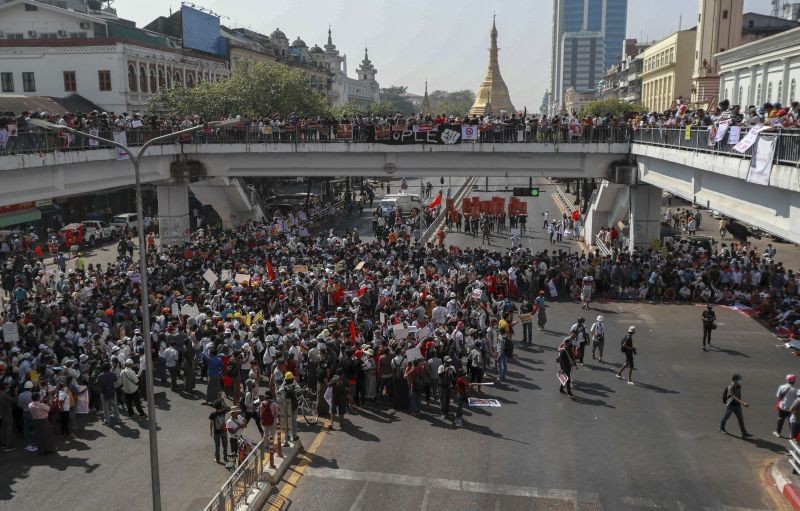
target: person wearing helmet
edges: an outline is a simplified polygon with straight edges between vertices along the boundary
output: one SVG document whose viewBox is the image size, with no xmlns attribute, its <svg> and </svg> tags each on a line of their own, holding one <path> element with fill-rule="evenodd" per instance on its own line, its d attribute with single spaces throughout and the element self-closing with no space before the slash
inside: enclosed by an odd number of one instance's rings
<svg viewBox="0 0 800 511">
<path fill-rule="evenodd" d="M 797 396 L 797 392 L 794 386 L 797 377 L 793 374 L 788 374 L 785 378 L 785 383 L 778 387 L 776 395 L 778 400 L 776 406 L 778 414 L 778 418 L 776 430 L 772 433 L 776 437 L 781 438 L 783 425 L 785 421 L 790 415 L 791 407 Z"/>
<path fill-rule="evenodd" d="M 300 386 L 295 382 L 294 375 L 291 371 L 286 371 L 283 376 L 283 382 L 278 391 L 283 398 L 283 409 L 281 415 L 288 420 L 283 421 L 284 436 L 285 434 L 284 446 L 288 446 L 289 434 L 289 423 L 291 419 L 292 433 L 291 439 L 295 442 L 299 440 L 297 424 L 298 394 L 301 390 Z"/>
<path fill-rule="evenodd" d="M 627 367 L 628 373 L 627 383 L 633 385 L 632 376 L 632 372 L 634 368 L 634 355 L 637 354 L 636 350 L 633 346 L 633 335 L 635 332 L 635 326 L 630 326 L 627 333 L 621 343 L 621 350 L 625 355 L 626 359 L 625 363 L 616 374 L 616 378 L 622 378 L 622 373 Z"/>
<path fill-rule="evenodd" d="M 711 331 L 716 328 L 716 316 L 711 304 L 708 304 L 706 308 L 701 315 L 703 327 L 703 345 L 702 347 L 703 351 L 707 351 L 706 345 L 711 346 Z"/>
<path fill-rule="evenodd" d="M 592 340 L 592 358 L 593 360 L 597 359 L 601 364 L 603 362 L 604 334 L 604 319 L 602 315 L 598 315 L 595 322 L 590 329 Z M 596 358 L 596 354 L 599 350 L 599 358 Z"/>
</svg>

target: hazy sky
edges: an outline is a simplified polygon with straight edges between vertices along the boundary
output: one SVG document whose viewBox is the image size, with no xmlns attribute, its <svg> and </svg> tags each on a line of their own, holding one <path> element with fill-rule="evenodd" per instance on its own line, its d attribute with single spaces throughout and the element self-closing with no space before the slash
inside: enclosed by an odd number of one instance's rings
<svg viewBox="0 0 800 511">
<path fill-rule="evenodd" d="M 278 26 L 291 41 L 300 36 L 309 46 L 325 44 L 328 24 L 332 25 L 334 43 L 348 58 L 348 70 L 351 76 L 363 57 L 364 45 L 369 46 L 369 56 L 378 71 L 377 79 L 383 87 L 391 85 L 407 85 L 411 92 L 422 93 L 426 77 L 431 90 L 476 89 L 486 74 L 492 13 L 496 11 L 499 37 L 501 71 L 510 90 L 512 101 L 518 109 L 538 110 L 544 92 L 549 86 L 552 21 L 552 0 L 210 0 L 195 0 L 194 3 L 223 15 L 222 24 L 231 27 L 243 27 L 268 34 Z M 694 25 L 697 16 L 698 0 L 629 0 L 627 36 L 649 40 L 660 39 L 678 29 L 680 16 L 684 30 Z M 160 15 L 168 15 L 170 5 L 174 11 L 180 8 L 180 0 L 116 0 L 114 6 L 121 17 L 133 20 L 141 27 Z M 769 13 L 771 0 L 745 0 L 745 12 Z"/>
</svg>

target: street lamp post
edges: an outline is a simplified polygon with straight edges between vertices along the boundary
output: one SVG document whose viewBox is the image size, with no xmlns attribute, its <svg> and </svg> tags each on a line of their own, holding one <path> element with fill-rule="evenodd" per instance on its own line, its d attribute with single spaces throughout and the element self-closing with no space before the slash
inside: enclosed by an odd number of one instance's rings
<svg viewBox="0 0 800 511">
<path fill-rule="evenodd" d="M 148 425 L 150 456 L 152 503 L 153 511 L 161 511 L 160 483 L 157 438 L 157 427 L 155 415 L 153 379 L 152 342 L 150 332 L 149 293 L 147 272 L 146 243 L 143 219 L 143 206 L 140 173 L 140 162 L 146 151 L 152 145 L 203 129 L 205 125 L 196 126 L 150 139 L 143 144 L 135 155 L 126 145 L 118 142 L 39 119 L 29 119 L 32 125 L 51 131 L 65 131 L 109 144 L 127 153 L 134 168 L 139 258 L 141 286 L 142 330 L 144 334 L 145 342 L 146 394 L 149 420 Z M 219 127 L 237 122 L 232 120 L 208 124 L 213 127 Z"/>
</svg>

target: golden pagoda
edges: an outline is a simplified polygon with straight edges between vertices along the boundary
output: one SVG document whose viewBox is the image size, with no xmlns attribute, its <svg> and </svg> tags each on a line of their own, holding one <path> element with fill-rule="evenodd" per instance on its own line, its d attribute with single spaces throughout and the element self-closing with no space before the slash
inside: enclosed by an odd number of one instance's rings
<svg viewBox="0 0 800 511">
<path fill-rule="evenodd" d="M 474 103 L 469 112 L 470 115 L 484 116 L 488 114 L 494 116 L 499 116 L 502 112 L 510 115 L 516 111 L 511 101 L 508 89 L 500 73 L 498 58 L 497 33 L 495 20 L 496 16 L 494 16 L 491 32 L 491 47 L 489 51 L 489 65 L 487 75 L 481 84 Z"/>
<path fill-rule="evenodd" d="M 428 83 L 426 79 L 425 84 L 425 90 L 420 112 L 424 115 L 432 115 L 430 101 L 428 93 Z"/>
</svg>

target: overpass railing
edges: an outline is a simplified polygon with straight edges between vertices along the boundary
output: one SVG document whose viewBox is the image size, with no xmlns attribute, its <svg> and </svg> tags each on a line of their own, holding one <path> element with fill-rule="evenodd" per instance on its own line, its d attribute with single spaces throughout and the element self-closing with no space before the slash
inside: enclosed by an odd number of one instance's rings
<svg viewBox="0 0 800 511">
<path fill-rule="evenodd" d="M 358 129 L 340 130 L 335 126 L 325 127 L 269 128 L 253 124 L 201 130 L 163 144 L 290 144 L 313 143 L 383 143 L 395 145 L 420 144 L 450 144 L 441 141 L 441 137 L 428 136 L 430 129 L 398 129 L 389 127 L 381 130 L 369 126 Z M 503 125 L 484 128 L 476 127 L 475 139 L 459 138 L 455 143 L 471 144 L 496 143 L 548 144 L 595 143 L 599 144 L 626 143 L 631 141 L 630 130 L 626 127 L 596 126 L 571 126 L 549 127 L 527 126 L 523 129 Z M 22 131 L 0 128 L 0 155 L 40 153 L 62 151 L 109 149 L 111 145 L 66 132 L 32 131 Z M 150 139 L 173 132 L 171 128 L 161 129 L 139 128 L 121 131 L 110 129 L 92 129 L 91 133 L 100 137 L 119 141 L 130 147 L 140 146 Z M 458 132 L 462 129 L 460 125 L 447 125 Z"/>
<path fill-rule="evenodd" d="M 633 135 L 633 142 L 674 148 L 698 152 L 717 154 L 740 158 L 751 158 L 754 146 L 750 147 L 744 154 L 733 150 L 734 144 L 729 143 L 731 133 L 727 133 L 720 141 L 709 143 L 710 131 L 705 129 L 692 129 L 687 137 L 685 129 L 667 128 L 647 128 L 636 130 Z M 779 129 L 774 158 L 774 163 L 795 166 L 800 165 L 800 130 L 788 129 Z M 747 135 L 748 128 L 741 128 L 740 140 Z M 764 133 L 772 133 L 771 130 Z"/>
</svg>

